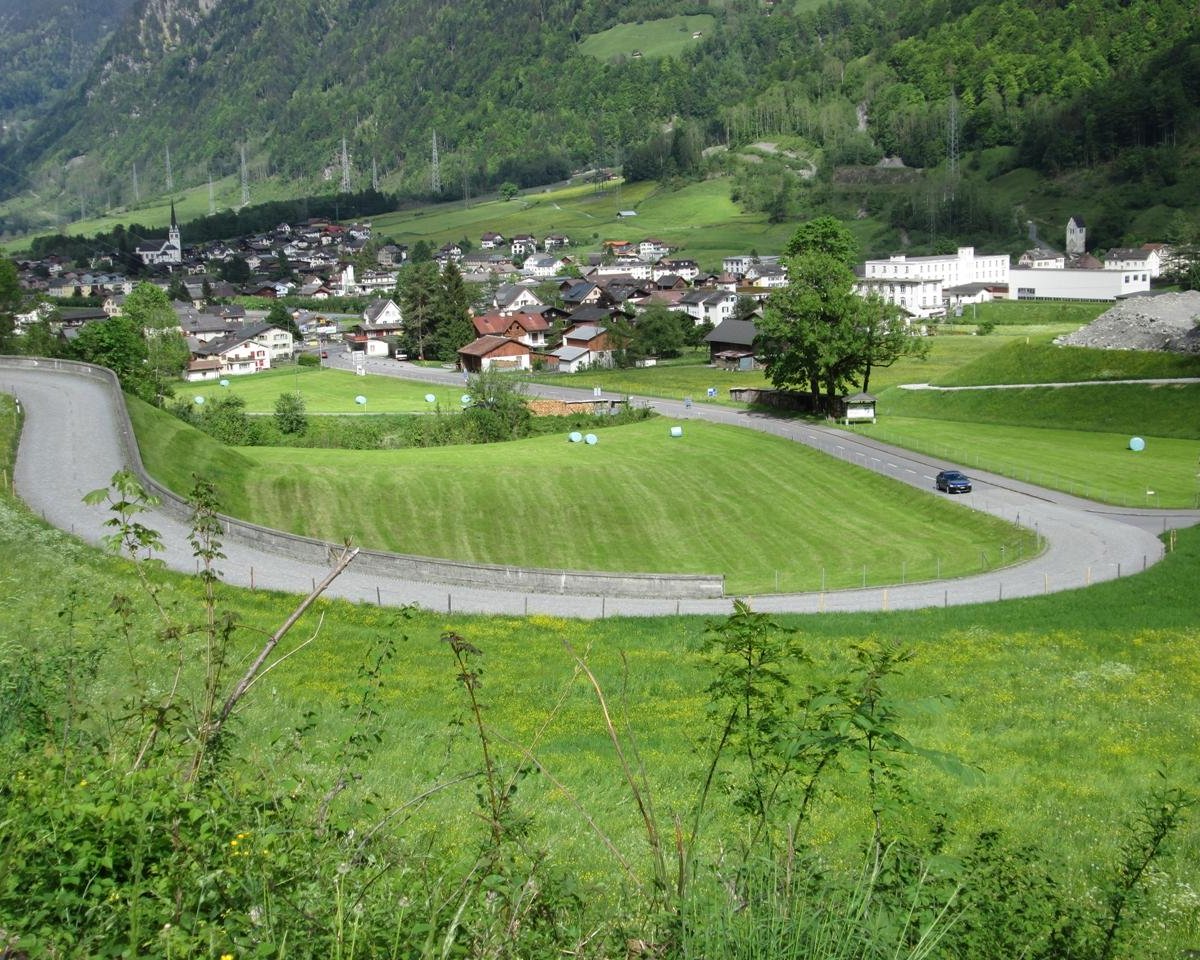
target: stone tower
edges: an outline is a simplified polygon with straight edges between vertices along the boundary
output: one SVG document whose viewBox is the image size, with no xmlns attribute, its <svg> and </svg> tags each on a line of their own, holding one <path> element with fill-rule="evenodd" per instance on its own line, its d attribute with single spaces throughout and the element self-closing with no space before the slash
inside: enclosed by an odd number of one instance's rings
<svg viewBox="0 0 1200 960">
<path fill-rule="evenodd" d="M 1069 219 L 1066 228 L 1065 252 L 1068 256 L 1086 253 L 1086 226 L 1081 216 L 1075 215 Z"/>
</svg>

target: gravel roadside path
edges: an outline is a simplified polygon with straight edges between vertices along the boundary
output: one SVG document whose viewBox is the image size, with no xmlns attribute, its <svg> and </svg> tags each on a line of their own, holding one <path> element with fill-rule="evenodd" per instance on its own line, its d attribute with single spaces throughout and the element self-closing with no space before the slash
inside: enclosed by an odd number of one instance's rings
<svg viewBox="0 0 1200 960">
<path fill-rule="evenodd" d="M 1120 510 L 984 473 L 972 472 L 976 490 L 957 501 L 1037 530 L 1048 546 L 1036 559 L 996 571 L 960 579 L 808 594 L 760 595 L 753 599 L 755 610 L 802 613 L 915 608 L 976 603 L 1071 589 L 1141 571 L 1162 557 L 1162 546 L 1155 534 L 1169 526 L 1188 526 L 1200 521 L 1200 511 Z M 17 395 L 26 415 L 14 476 L 16 489 L 32 510 L 52 524 L 96 545 L 104 532 L 105 509 L 82 504 L 83 494 L 106 485 L 113 472 L 125 466 L 116 404 L 121 400 L 105 383 L 47 368 L 21 369 L 0 365 L 0 389 Z M 536 613 L 588 618 L 618 615 L 724 614 L 731 599 L 642 599 L 493 591 L 431 582 L 389 579 L 356 571 L 353 565 L 331 587 L 328 594 L 351 600 L 392 605 L 414 603 L 433 610 L 504 614 Z M 806 444 L 927 491 L 941 463 L 838 430 L 715 405 L 637 398 L 666 416 L 679 420 L 704 419 L 770 432 Z M 223 577 L 230 584 L 303 593 L 326 569 L 228 538 L 224 545 Z M 162 558 L 174 569 L 192 573 L 196 564 L 187 546 L 186 527 L 167 513 L 157 511 L 143 520 L 161 532 L 167 548 Z M 461 382 L 461 374 L 383 361 L 369 371 L 440 383 Z M 538 395 L 565 398 L 591 395 L 586 391 L 534 385 Z"/>
</svg>

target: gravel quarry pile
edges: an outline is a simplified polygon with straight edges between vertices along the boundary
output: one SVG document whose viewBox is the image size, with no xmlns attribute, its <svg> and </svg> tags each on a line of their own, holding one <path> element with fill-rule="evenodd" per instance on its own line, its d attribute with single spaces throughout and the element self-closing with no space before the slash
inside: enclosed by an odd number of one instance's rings
<svg viewBox="0 0 1200 960">
<path fill-rule="evenodd" d="M 1091 323 L 1068 335 L 1056 338 L 1055 344 L 1106 349 L 1153 350 L 1187 353 L 1200 353 L 1200 290 L 1179 293 L 1167 293 L 1154 296 L 1136 297 L 1119 302 Z"/>
</svg>

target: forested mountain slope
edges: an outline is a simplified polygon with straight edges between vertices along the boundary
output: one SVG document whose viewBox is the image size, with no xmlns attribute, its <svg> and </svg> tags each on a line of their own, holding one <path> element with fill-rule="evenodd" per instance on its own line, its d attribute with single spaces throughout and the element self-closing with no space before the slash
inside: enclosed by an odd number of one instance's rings
<svg viewBox="0 0 1200 960">
<path fill-rule="evenodd" d="M 87 73 L 104 43 L 131 6 L 133 0 L 44 0 L 35 4 L 25 0 L 0 0 L 0 114 L 4 138 L 20 136 L 23 121 L 43 115 L 56 97 Z"/>
<path fill-rule="evenodd" d="M 630 161 L 633 173 L 658 177 L 697 169 L 704 147 L 781 136 L 801 137 L 826 168 L 898 155 L 909 165 L 930 166 L 996 146 L 1018 147 L 1022 163 L 1049 174 L 1119 159 L 1129 175 L 1177 179 L 1200 122 L 1200 37 L 1191 3 L 1183 0 L 1001 0 L 898 0 L 776 3 L 585 0 L 140 0 L 89 74 L 3 160 L 0 184 L 8 195 L 33 188 L 70 197 L 103 196 L 112 205 L 132 200 L 134 164 L 142 171 L 142 193 L 166 190 L 166 151 L 173 157 L 177 185 L 238 172 L 245 151 L 251 178 L 281 174 L 297 193 L 333 192 L 342 183 L 341 144 L 345 137 L 354 190 L 380 176 L 385 188 L 412 196 L 432 196 L 431 147 L 437 134 L 443 197 L 481 191 L 510 180 L 526 186 L 558 179 L 573 168 Z M 581 41 L 617 23 L 653 24 L 679 13 L 712 13 L 712 32 L 686 38 L 675 57 L 618 55 L 605 62 L 582 52 Z"/>
</svg>

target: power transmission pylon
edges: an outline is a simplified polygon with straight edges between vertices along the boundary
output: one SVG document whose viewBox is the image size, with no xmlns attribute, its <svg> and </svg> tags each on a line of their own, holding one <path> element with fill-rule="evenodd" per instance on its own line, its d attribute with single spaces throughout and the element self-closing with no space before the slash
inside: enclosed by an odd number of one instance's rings
<svg viewBox="0 0 1200 960">
<path fill-rule="evenodd" d="M 431 188 L 434 194 L 440 194 L 442 189 L 439 157 L 436 131 L 433 132 L 432 139 L 431 178 Z"/>
<path fill-rule="evenodd" d="M 250 174 L 246 169 L 246 144 L 241 144 L 241 205 L 246 206 L 250 205 Z"/>
<path fill-rule="evenodd" d="M 959 172 L 959 142 L 958 119 L 958 103 L 956 95 L 952 89 L 949 105 L 949 111 L 947 129 L 947 170 L 949 181 L 949 198 L 953 199 Z"/>
</svg>

